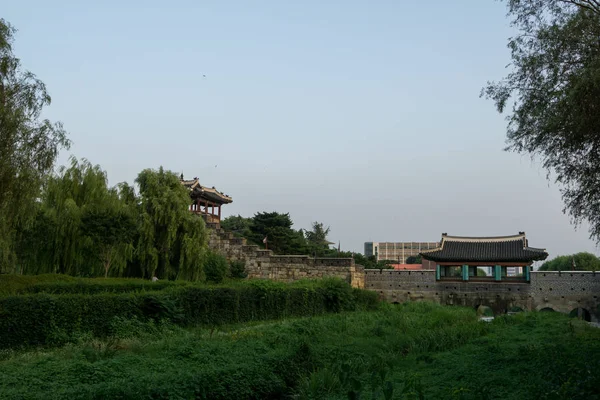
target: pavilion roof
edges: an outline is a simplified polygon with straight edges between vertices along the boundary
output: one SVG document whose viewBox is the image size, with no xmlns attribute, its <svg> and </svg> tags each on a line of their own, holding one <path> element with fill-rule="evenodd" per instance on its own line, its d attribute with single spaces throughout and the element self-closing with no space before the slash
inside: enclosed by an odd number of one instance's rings
<svg viewBox="0 0 600 400">
<path fill-rule="evenodd" d="M 424 259 L 437 262 L 480 262 L 484 263 L 509 262 L 524 262 L 528 263 L 537 260 L 543 260 L 547 258 L 548 254 L 545 249 L 529 247 L 524 231 L 516 235 L 491 237 L 472 237 L 450 236 L 444 233 L 439 248 L 422 251 L 420 254 Z"/>
<path fill-rule="evenodd" d="M 232 203 L 232 198 L 218 191 L 214 187 L 210 188 L 202 186 L 199 181 L 197 177 L 191 180 L 187 180 L 181 179 L 181 183 L 190 190 L 190 196 L 194 199 L 199 199 L 206 200 L 213 203 L 220 204 L 227 204 Z"/>
</svg>

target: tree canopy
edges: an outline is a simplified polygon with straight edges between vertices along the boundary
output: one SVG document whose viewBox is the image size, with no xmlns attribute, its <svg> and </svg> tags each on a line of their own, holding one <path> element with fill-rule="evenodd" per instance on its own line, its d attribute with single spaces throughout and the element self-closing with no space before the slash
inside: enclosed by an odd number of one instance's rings
<svg viewBox="0 0 600 400">
<path fill-rule="evenodd" d="M 49 175 L 40 194 L 40 201 L 30 211 L 35 218 L 26 229 L 20 230 L 18 250 L 21 271 L 27 273 L 57 273 L 92 276 L 107 267 L 105 263 L 123 265 L 126 261 L 125 253 L 116 254 L 117 243 L 108 244 L 111 239 L 102 234 L 98 214 L 102 213 L 107 218 L 102 222 L 107 232 L 113 229 L 115 233 L 122 229 L 132 231 L 134 222 L 130 219 L 127 228 L 124 215 L 120 210 L 118 196 L 115 190 L 109 189 L 105 172 L 98 165 L 94 166 L 86 160 L 79 161 L 72 157 L 70 168 L 62 167 L 57 175 Z M 121 220 L 108 219 L 119 214 L 123 215 Z M 122 245 L 127 243 L 124 236 L 119 238 L 123 240 Z"/>
<path fill-rule="evenodd" d="M 489 83 L 481 93 L 494 101 L 499 112 L 504 112 L 512 102 L 512 109 L 508 116 L 507 149 L 540 158 L 549 178 L 553 175 L 560 186 L 565 207 L 563 211 L 569 214 L 576 225 L 587 219 L 590 223 L 590 236 L 600 243 L 600 2 L 596 0 L 507 0 L 508 14 L 518 31 L 517 35 L 509 39 L 508 46 L 511 51 L 511 71 L 502 81 Z"/>
<path fill-rule="evenodd" d="M 312 225 L 312 229 L 304 232 L 307 244 L 311 253 L 318 256 L 322 256 L 329 252 L 329 241 L 326 239 L 330 231 L 330 227 L 324 227 L 323 223 L 318 222 L 314 221 Z"/>
<path fill-rule="evenodd" d="M 175 172 L 165 171 L 162 167 L 158 170 L 145 169 L 138 176 L 135 182 L 139 185 L 140 201 L 140 233 L 136 251 L 144 276 L 149 277 L 156 276 L 162 279 L 172 279 L 181 278 L 191 280 L 197 280 L 205 278 L 201 267 L 206 251 L 208 237 L 206 231 L 204 222 L 200 217 L 189 212 L 190 199 L 188 191 L 184 188 Z"/>
<path fill-rule="evenodd" d="M 562 255 L 554 258 L 543 263 L 539 270 L 542 271 L 567 271 L 571 270 L 584 271 L 600 271 L 600 259 L 593 254 L 586 252 L 581 252 L 571 255 Z"/>
<path fill-rule="evenodd" d="M 249 243 L 265 247 L 277 254 L 302 255 L 309 255 L 319 257 L 352 257 L 351 253 L 338 251 L 329 247 L 329 243 L 327 239 L 330 229 L 320 222 L 313 222 L 310 230 L 299 229 L 295 230 L 289 213 L 267 212 L 259 212 L 249 219 L 238 215 L 228 217 L 222 220 L 221 225 L 224 229 L 232 232 L 237 236 L 246 238 Z M 267 243 L 263 243 L 266 237 Z"/>
<path fill-rule="evenodd" d="M 19 60 L 13 53 L 13 45 L 15 30 L 8 22 L 0 18 L 0 206 L 0 271 L 12 269 L 16 263 L 15 244 L 17 228 L 31 223 L 33 216 L 31 212 L 37 199 L 44 176 L 52 171 L 59 149 L 70 146 L 61 123 L 53 123 L 41 117 L 44 107 L 51 104 L 51 99 L 43 82 L 30 72 L 23 69 Z"/>
<path fill-rule="evenodd" d="M 416 255 L 418 256 L 410 256 L 406 258 L 406 263 L 409 264 L 420 264 L 422 263 L 422 259 L 420 255 Z"/>
</svg>

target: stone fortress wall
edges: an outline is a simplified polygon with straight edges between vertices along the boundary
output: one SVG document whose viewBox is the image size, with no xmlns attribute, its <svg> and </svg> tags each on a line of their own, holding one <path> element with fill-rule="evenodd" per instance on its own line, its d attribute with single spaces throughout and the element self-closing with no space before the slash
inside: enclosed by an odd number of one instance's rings
<svg viewBox="0 0 600 400">
<path fill-rule="evenodd" d="M 583 308 L 590 312 L 593 322 L 600 322 L 600 273 L 588 272 L 530 272 L 530 283 L 517 281 L 495 282 L 447 280 L 436 281 L 435 271 L 405 271 L 369 269 L 365 271 L 365 289 L 377 291 L 382 299 L 395 303 L 410 301 L 428 300 L 447 305 L 458 305 L 474 307 L 481 305 L 489 306 L 497 313 L 502 313 L 517 307 L 526 310 L 552 309 L 559 312 L 568 313 L 578 308 Z"/>
<path fill-rule="evenodd" d="M 440 304 L 476 307 L 480 305 L 490 306 L 496 314 L 506 312 L 516 307 L 526 310 L 552 309 L 559 312 L 568 313 L 577 308 L 589 310 L 593 322 L 600 322 L 600 273 L 588 272 L 530 272 L 530 282 L 516 281 L 486 282 L 488 281 L 436 280 L 436 270 L 365 270 L 362 266 L 356 265 L 352 258 L 314 258 L 309 256 L 275 255 L 269 250 L 262 249 L 255 245 L 248 245 L 245 239 L 236 237 L 230 232 L 223 230 L 218 223 L 208 223 L 209 233 L 209 247 L 223 255 L 230 261 L 244 261 L 249 279 L 270 279 L 275 281 L 290 282 L 295 280 L 328 277 L 341 278 L 353 286 L 378 292 L 383 300 L 395 303 L 425 300 L 436 302 Z"/>
<path fill-rule="evenodd" d="M 206 223 L 209 230 L 209 247 L 226 257 L 230 261 L 244 261 L 249 279 L 268 279 L 276 281 L 289 282 L 301 279 L 305 279 L 329 277 L 335 277 L 343 279 L 354 287 L 364 287 L 364 270 L 361 266 L 355 265 L 353 258 L 316 258 L 305 255 L 274 255 L 272 251 L 263 249 L 256 245 L 247 245 L 246 239 L 237 237 L 221 228 L 219 223 Z"/>
</svg>

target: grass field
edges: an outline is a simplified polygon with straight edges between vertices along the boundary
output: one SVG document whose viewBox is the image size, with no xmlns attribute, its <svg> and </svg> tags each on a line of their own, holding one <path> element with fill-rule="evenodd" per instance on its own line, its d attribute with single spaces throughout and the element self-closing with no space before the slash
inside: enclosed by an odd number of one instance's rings
<svg viewBox="0 0 600 400">
<path fill-rule="evenodd" d="M 479 322 L 473 310 L 425 303 L 412 303 L 399 306 L 382 305 L 379 311 L 345 313 L 321 316 L 223 326 L 211 329 L 182 328 L 169 324 L 116 319 L 113 337 L 101 340 L 82 336 L 77 343 L 54 349 L 3 350 L 0 363 L 0 399 L 267 399 L 271 398 L 388 399 L 600 399 L 600 330 L 556 313 L 526 313 L 498 318 L 491 323 Z"/>
</svg>

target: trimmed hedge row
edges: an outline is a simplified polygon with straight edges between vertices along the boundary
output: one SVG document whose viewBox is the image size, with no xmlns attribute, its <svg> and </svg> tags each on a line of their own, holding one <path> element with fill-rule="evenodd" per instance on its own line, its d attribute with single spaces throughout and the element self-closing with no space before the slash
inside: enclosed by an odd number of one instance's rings
<svg viewBox="0 0 600 400">
<path fill-rule="evenodd" d="M 78 278 L 65 275 L 55 274 L 33 275 L 16 275 L 8 274 L 6 275 L 0 275 L 0 296 L 34 293 L 75 294 L 118 293 L 122 293 L 148 291 L 157 291 L 169 288 L 187 286 L 195 283 L 184 281 L 172 281 L 162 280 L 155 282 L 149 280 L 129 278 Z"/>
<path fill-rule="evenodd" d="M 183 326 L 213 326 L 232 323 L 300 316 L 310 316 L 331 312 L 350 311 L 358 309 L 374 309 L 378 305 L 377 293 L 352 288 L 346 283 L 336 280 L 324 280 L 320 282 L 303 285 L 278 285 L 267 282 L 259 282 L 230 287 L 209 287 L 187 286 L 155 292 L 84 294 L 54 294 L 40 293 L 0 298 L 0 348 L 36 345 L 57 345 L 73 340 L 77 335 L 90 333 L 96 337 L 111 336 L 115 318 L 137 318 L 143 321 L 168 321 Z"/>
<path fill-rule="evenodd" d="M 100 278 L 86 279 L 81 279 L 74 282 L 54 282 L 35 284 L 21 289 L 18 294 L 38 293 L 59 294 L 89 294 L 112 293 L 122 293 L 158 291 L 171 288 L 187 286 L 191 282 L 177 281 L 166 281 L 166 280 L 154 282 L 146 280 L 128 280 L 128 279 L 109 281 L 104 281 Z"/>
</svg>

